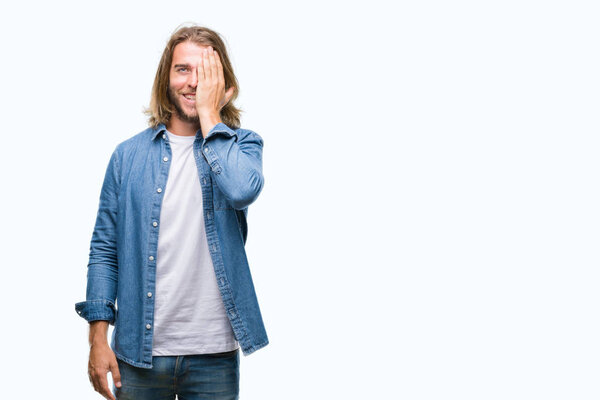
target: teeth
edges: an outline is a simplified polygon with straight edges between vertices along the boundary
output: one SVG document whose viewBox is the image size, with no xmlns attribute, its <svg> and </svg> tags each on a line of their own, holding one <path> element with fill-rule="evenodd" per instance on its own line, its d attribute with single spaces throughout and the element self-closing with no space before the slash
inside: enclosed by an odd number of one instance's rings
<svg viewBox="0 0 600 400">
<path fill-rule="evenodd" d="M 195 95 L 184 95 L 185 98 L 190 100 L 194 100 L 195 99 Z"/>
</svg>

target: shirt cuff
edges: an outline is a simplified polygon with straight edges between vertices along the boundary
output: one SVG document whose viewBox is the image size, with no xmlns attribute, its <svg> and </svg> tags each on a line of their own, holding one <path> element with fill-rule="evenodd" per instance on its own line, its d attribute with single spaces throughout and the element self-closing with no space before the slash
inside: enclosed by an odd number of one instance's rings
<svg viewBox="0 0 600 400">
<path fill-rule="evenodd" d="M 75 309 L 78 315 L 85 319 L 89 322 L 99 320 L 105 320 L 114 326 L 116 309 L 115 304 L 109 300 L 90 300 L 88 301 L 80 302 L 75 304 Z"/>
<path fill-rule="evenodd" d="M 226 136 L 229 137 L 233 137 L 237 136 L 237 133 L 226 125 L 224 123 L 220 122 L 221 123 L 216 124 L 209 132 L 204 139 L 206 140 L 213 136 L 221 134 Z"/>
</svg>

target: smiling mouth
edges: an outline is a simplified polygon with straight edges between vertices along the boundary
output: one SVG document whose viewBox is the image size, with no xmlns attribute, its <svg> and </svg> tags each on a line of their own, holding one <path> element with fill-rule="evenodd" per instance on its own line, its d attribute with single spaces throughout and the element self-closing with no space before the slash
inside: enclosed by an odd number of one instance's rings
<svg viewBox="0 0 600 400">
<path fill-rule="evenodd" d="M 183 97 L 187 100 L 193 102 L 195 102 L 196 96 L 195 94 L 183 94 Z"/>
</svg>

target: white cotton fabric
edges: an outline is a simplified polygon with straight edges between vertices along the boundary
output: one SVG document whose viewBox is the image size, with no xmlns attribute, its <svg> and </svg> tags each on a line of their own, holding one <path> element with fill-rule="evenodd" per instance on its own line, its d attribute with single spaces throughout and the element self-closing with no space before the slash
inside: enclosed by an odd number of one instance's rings
<svg viewBox="0 0 600 400">
<path fill-rule="evenodd" d="M 239 347 L 223 305 L 208 247 L 204 221 L 202 192 L 193 151 L 194 136 L 179 136 L 167 131 L 169 143 L 172 152 L 168 178 L 164 194 L 159 224 L 158 248 L 156 263 L 156 287 L 154 297 L 155 304 L 153 346 L 152 356 L 201 354 L 230 351 Z"/>
</svg>

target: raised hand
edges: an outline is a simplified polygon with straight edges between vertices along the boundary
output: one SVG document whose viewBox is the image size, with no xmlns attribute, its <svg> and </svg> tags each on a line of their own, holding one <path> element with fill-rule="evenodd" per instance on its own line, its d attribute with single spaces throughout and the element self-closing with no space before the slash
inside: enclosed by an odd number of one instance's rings
<svg viewBox="0 0 600 400">
<path fill-rule="evenodd" d="M 198 81 L 196 92 L 196 108 L 200 118 L 207 117 L 218 117 L 221 109 L 228 103 L 232 96 L 234 91 L 234 87 L 230 87 L 225 93 L 225 82 L 223 70 L 219 55 L 209 46 L 203 50 L 197 69 Z"/>
</svg>

